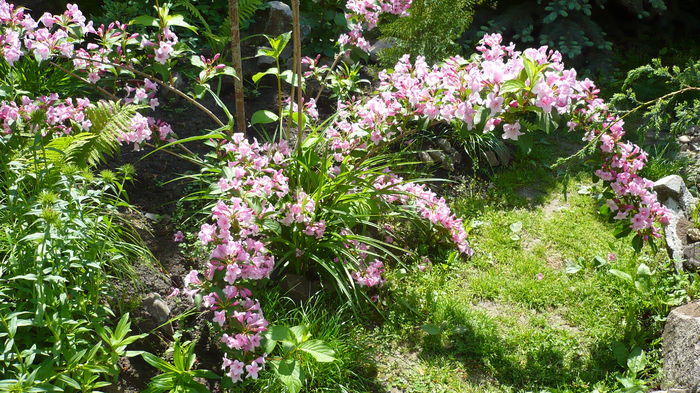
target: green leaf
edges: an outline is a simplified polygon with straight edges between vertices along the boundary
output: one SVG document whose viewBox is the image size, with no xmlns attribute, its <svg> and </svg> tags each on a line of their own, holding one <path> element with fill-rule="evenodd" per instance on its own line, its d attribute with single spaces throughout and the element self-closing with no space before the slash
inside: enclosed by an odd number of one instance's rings
<svg viewBox="0 0 700 393">
<path fill-rule="evenodd" d="M 442 329 L 438 326 L 433 324 L 426 324 L 421 327 L 421 329 L 430 335 L 436 336 L 441 334 L 442 333 Z"/>
<path fill-rule="evenodd" d="M 288 341 L 293 342 L 295 339 L 294 334 L 288 327 L 284 326 L 272 326 L 269 330 L 271 339 L 277 341 Z"/>
<path fill-rule="evenodd" d="M 304 342 L 310 337 L 310 333 L 308 332 L 308 328 L 305 326 L 301 325 L 299 326 L 295 326 L 288 329 L 292 332 L 295 339 L 298 344 Z"/>
<path fill-rule="evenodd" d="M 162 371 L 167 372 L 169 371 L 174 372 L 178 372 L 178 370 L 172 365 L 166 362 L 157 356 L 152 354 L 148 352 L 141 353 L 141 355 L 144 360 L 152 366 Z"/>
<path fill-rule="evenodd" d="M 279 120 L 279 116 L 275 113 L 271 111 L 267 110 L 258 110 L 252 115 L 251 120 L 251 125 L 260 124 L 264 124 L 273 123 Z"/>
<path fill-rule="evenodd" d="M 526 89 L 526 86 L 524 82 L 520 80 L 514 79 L 513 80 L 509 80 L 504 82 L 501 86 L 499 92 L 501 94 L 503 94 L 513 92 L 517 92 L 517 91 Z"/>
<path fill-rule="evenodd" d="M 277 75 L 279 71 L 277 67 L 272 67 L 263 72 L 259 72 L 252 76 L 251 80 L 255 83 L 259 83 L 257 82 L 263 77 L 267 75 Z"/>
<path fill-rule="evenodd" d="M 630 283 L 633 283 L 633 279 L 631 275 L 622 271 L 615 269 L 611 269 L 610 268 L 609 273 L 621 279 Z"/>
<path fill-rule="evenodd" d="M 627 361 L 627 366 L 630 371 L 635 374 L 635 375 L 644 370 L 647 364 L 647 360 L 644 351 L 638 347 L 634 347 L 630 352 Z"/>
<path fill-rule="evenodd" d="M 283 360 L 278 362 L 270 362 L 272 363 L 278 378 L 287 389 L 289 393 L 298 393 L 302 387 L 302 383 L 303 373 L 299 364 L 299 363 L 294 360 Z"/>
<path fill-rule="evenodd" d="M 335 352 L 329 347 L 324 344 L 323 341 L 315 339 L 317 340 L 310 340 L 303 343 L 298 347 L 300 350 L 310 354 L 318 362 L 332 362 L 336 360 L 334 356 Z"/>
<path fill-rule="evenodd" d="M 643 237 L 639 234 L 638 234 L 633 237 L 632 242 L 632 246 L 635 251 L 635 252 L 639 253 L 643 247 L 644 243 Z"/>
<path fill-rule="evenodd" d="M 185 21 L 183 16 L 181 15 L 171 15 L 173 16 L 168 16 L 166 19 L 166 25 L 169 26 L 177 26 L 186 28 L 190 30 L 195 33 L 197 33 L 197 29 L 193 26 L 186 22 Z"/>
<path fill-rule="evenodd" d="M 200 56 L 196 55 L 192 55 L 190 58 L 190 63 L 194 66 L 199 68 L 203 68 L 206 66 L 202 60 Z"/>
<path fill-rule="evenodd" d="M 582 266 L 573 260 L 571 259 L 567 259 L 566 262 L 565 274 L 574 274 L 578 272 L 582 269 Z"/>
<path fill-rule="evenodd" d="M 511 224 L 510 227 L 511 232 L 516 233 L 520 232 L 522 230 L 523 224 L 523 223 L 519 221 Z"/>
<path fill-rule="evenodd" d="M 133 24 L 139 25 L 157 27 L 159 27 L 159 21 L 157 18 L 147 15 L 142 15 L 133 19 L 128 23 L 131 25 L 135 25 Z"/>
</svg>

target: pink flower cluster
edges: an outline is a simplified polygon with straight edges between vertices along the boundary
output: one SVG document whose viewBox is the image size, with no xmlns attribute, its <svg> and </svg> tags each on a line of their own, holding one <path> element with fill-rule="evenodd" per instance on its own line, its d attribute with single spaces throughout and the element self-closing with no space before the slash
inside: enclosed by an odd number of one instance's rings
<svg viewBox="0 0 700 393">
<path fill-rule="evenodd" d="M 356 272 L 352 274 L 353 279 L 361 286 L 370 287 L 374 287 L 383 285 L 385 281 L 382 277 L 382 275 L 384 272 L 384 266 L 382 262 L 376 259 L 371 263 L 361 272 Z"/>
<path fill-rule="evenodd" d="M 172 46 L 178 42 L 177 36 L 167 28 L 157 36 L 158 45 L 152 44 L 146 36 L 128 32 L 128 25 L 116 22 L 94 28 L 92 21 L 88 21 L 76 5 L 68 4 L 64 14 L 54 15 L 45 12 L 37 22 L 21 7 L 0 0 L 0 54 L 11 66 L 26 54 L 31 54 L 39 61 L 51 60 L 56 57 L 72 60 L 74 74 L 84 75 L 85 80 L 93 84 L 98 83 L 106 72 L 113 75 L 120 65 L 130 65 L 133 57 L 137 55 L 136 49 L 150 48 L 146 54 L 161 62 L 172 53 Z M 131 121 L 132 130 L 118 138 L 124 142 L 133 142 L 138 150 L 140 144 L 151 138 L 154 133 L 158 135 L 160 140 L 166 140 L 173 130 L 168 124 L 137 114 Z M 138 104 L 146 103 L 154 110 L 159 104 L 156 94 L 157 85 L 149 79 L 124 86 L 125 96 L 122 102 Z M 83 107 L 73 112 L 64 107 L 57 106 L 49 110 L 65 121 L 69 120 L 66 114 L 86 131 L 90 126 L 89 121 L 84 121 Z M 17 111 L 12 109 L 13 104 L 5 103 L 4 114 L 4 130 L 8 133 L 9 126 L 15 119 Z M 49 120 L 49 126 L 61 122 Z M 65 124 L 63 131 L 69 131 Z M 137 41 L 141 36 L 141 46 Z"/>
<path fill-rule="evenodd" d="M 413 64 L 407 54 L 398 62 L 392 72 L 380 72 L 380 86 L 375 94 L 366 99 L 340 103 L 338 107 L 338 117 L 327 135 L 331 140 L 331 145 L 339 162 L 353 150 L 367 148 L 366 134 L 375 145 L 388 141 L 410 129 L 415 129 L 415 117 L 427 120 L 432 124 L 441 123 L 465 127 L 476 132 L 500 132 L 503 139 L 516 140 L 528 130 L 522 128 L 520 120 L 536 112 L 546 116 L 558 115 L 569 117 L 568 130 L 584 129 L 588 140 L 600 138 L 599 146 L 604 160 L 603 168 L 595 173 L 608 183 L 617 196 L 613 205 L 622 209 L 615 218 L 632 220 L 630 226 L 644 236 L 659 236 L 658 230 L 652 226 L 654 222 L 667 223 L 667 209 L 658 203 L 649 181 L 636 175 L 646 162 L 646 155 L 639 147 L 622 140 L 624 133 L 622 122 L 609 111 L 593 82 L 588 79 L 578 80 L 575 69 L 566 69 L 561 61 L 561 54 L 545 47 L 517 52 L 513 44 L 504 47 L 500 34 L 486 35 L 477 48 L 479 54 L 471 57 L 469 61 L 459 57 L 448 58 L 444 63 L 428 66 L 423 58 L 419 56 Z"/>
<path fill-rule="evenodd" d="M 377 189 L 394 191 L 394 193 L 383 194 L 383 198 L 390 203 L 400 204 L 405 207 L 414 209 L 425 219 L 437 227 L 445 231 L 459 251 L 468 256 L 473 255 L 473 251 L 469 245 L 467 238 L 467 233 L 462 219 L 457 217 L 452 212 L 444 198 L 438 196 L 424 185 L 413 182 L 407 182 L 400 177 L 394 174 L 388 174 L 376 180 L 375 185 Z"/>
<path fill-rule="evenodd" d="M 88 131 L 92 125 L 91 121 L 85 117 L 85 110 L 93 104 L 87 99 L 78 97 L 75 101 L 71 98 L 60 99 L 57 94 L 46 95 L 33 100 L 26 96 L 22 97 L 21 104 L 5 101 L 0 102 L 0 120 L 2 124 L 2 130 L 6 134 L 22 130 L 30 125 L 40 114 L 45 117 L 44 126 L 41 130 L 43 136 L 50 134 L 66 135 L 71 133 L 75 125 L 79 130 Z"/>
<path fill-rule="evenodd" d="M 370 50 L 370 45 L 363 35 L 364 30 L 368 31 L 373 29 L 377 26 L 380 16 L 385 13 L 402 16 L 406 16 L 413 0 L 347 0 L 346 7 L 349 11 L 345 16 L 348 23 L 349 32 L 340 36 L 338 41 L 341 45 L 352 44 L 367 52 Z"/>
</svg>

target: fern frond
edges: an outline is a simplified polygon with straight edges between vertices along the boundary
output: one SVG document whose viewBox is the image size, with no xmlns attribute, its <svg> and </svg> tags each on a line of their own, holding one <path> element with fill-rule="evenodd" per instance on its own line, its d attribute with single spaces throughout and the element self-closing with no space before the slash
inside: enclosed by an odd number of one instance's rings
<svg viewBox="0 0 700 393">
<path fill-rule="evenodd" d="M 188 0 L 179 0 L 176 4 L 184 8 L 197 19 L 198 19 L 204 28 L 205 32 L 209 34 L 213 34 L 211 29 L 208 23 L 202 14 L 192 2 Z"/>
<path fill-rule="evenodd" d="M 86 117 L 92 124 L 90 131 L 82 132 L 53 139 L 46 147 L 46 158 L 52 161 L 72 162 L 81 165 L 88 165 L 92 166 L 105 161 L 107 157 L 115 155 L 119 150 L 120 144 L 117 137 L 121 134 L 131 131 L 130 124 L 133 117 L 141 106 L 128 104 L 124 105 L 110 101 L 101 101 L 86 110 Z"/>
</svg>

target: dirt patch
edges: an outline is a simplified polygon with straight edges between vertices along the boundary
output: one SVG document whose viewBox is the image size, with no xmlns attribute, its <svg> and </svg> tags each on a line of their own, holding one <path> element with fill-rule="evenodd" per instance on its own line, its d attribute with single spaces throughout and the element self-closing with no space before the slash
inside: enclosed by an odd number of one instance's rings
<svg viewBox="0 0 700 393">
<path fill-rule="evenodd" d="M 569 204 L 557 196 L 541 207 L 545 219 L 549 219 L 553 217 L 556 213 L 569 208 Z"/>
</svg>

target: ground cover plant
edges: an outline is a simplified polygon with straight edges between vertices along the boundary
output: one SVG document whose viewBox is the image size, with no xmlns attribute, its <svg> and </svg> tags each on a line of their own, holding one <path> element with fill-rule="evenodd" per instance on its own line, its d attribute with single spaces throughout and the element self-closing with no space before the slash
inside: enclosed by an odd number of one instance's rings
<svg viewBox="0 0 700 393">
<path fill-rule="evenodd" d="M 151 380 L 147 391 L 282 389 L 292 392 L 334 384 L 372 391 L 364 365 L 348 355 L 363 349 L 350 341 L 370 331 L 362 323 L 383 316 L 388 323 L 378 327 L 380 334 L 398 335 L 418 325 L 425 334 L 424 356 L 435 356 L 445 345 L 452 353 L 438 369 L 466 359 L 481 364 L 504 385 L 517 389 L 566 384 L 576 391 L 613 377 L 629 389 L 643 386 L 649 373 L 644 350 L 656 348 L 644 331 L 671 306 L 690 298 L 690 279 L 667 272 L 655 244 L 669 211 L 656 200 L 651 181 L 639 176 L 648 156 L 640 147 L 624 140 L 623 119 L 609 110 L 593 82 L 564 67 L 560 52 L 546 47 L 517 50 L 498 34 L 486 35 L 470 58 L 452 57 L 434 65 L 404 55 L 393 68 L 379 73 L 377 86 L 359 97 L 333 87 L 333 66 L 324 69 L 313 59 L 304 59 L 311 73 L 339 99 L 334 116 L 320 119 L 314 98 L 303 98 L 298 28 L 295 32 L 295 71 L 282 71 L 279 58 L 290 36 L 268 37 L 271 48 L 259 52 L 276 59 L 276 66 L 255 76 L 276 78 L 277 99 L 273 109 L 254 113 L 250 123 L 274 125 L 270 136 L 257 138 L 234 131 L 234 114 L 208 83 L 224 76 L 238 77 L 219 54 L 200 56 L 177 33 L 198 30 L 167 4 L 155 5 L 156 16 L 139 16 L 127 24 L 115 22 L 95 27 L 73 4 L 61 15 L 43 14 L 36 22 L 25 10 L 0 0 L 3 65 L 21 77 L 27 68 L 51 65 L 105 100 L 77 97 L 77 89 L 61 78 L 47 78 L 70 97 L 26 91 L 27 78 L 10 77 L 0 110 L 8 157 L 25 157 L 22 172 L 41 181 L 35 190 L 41 209 L 31 208 L 22 218 L 35 216 L 46 234 L 8 238 L 8 261 L 14 258 L 15 244 L 45 240 L 55 227 L 72 242 L 49 247 L 53 261 L 94 258 L 95 277 L 64 277 L 46 269 L 42 258 L 28 264 L 40 274 L 11 270 L 7 292 L 14 296 L 11 284 L 48 281 L 60 284 L 55 291 L 93 296 L 93 307 L 111 290 L 103 281 L 131 253 L 139 252 L 138 239 L 114 221 L 129 207 L 122 199 L 129 166 L 118 176 L 106 171 L 96 178 L 90 172 L 122 143 L 157 154 L 167 153 L 200 167 L 199 172 L 185 176 L 200 188 L 186 199 L 197 202 L 198 210 L 190 213 L 190 226 L 173 237 L 191 249 L 195 265 L 171 295 L 195 304 L 188 314 L 199 312 L 204 322 L 195 322 L 215 349 L 212 370 L 196 369 L 195 343 L 178 334 L 171 348 L 172 362 L 147 352 L 126 352 L 126 346 L 144 336 L 128 337 L 127 313 L 113 329 L 102 327 L 113 312 L 104 307 L 59 313 L 61 330 L 74 324 L 73 312 L 87 319 L 74 323 L 84 338 L 62 333 L 49 324 L 55 340 L 30 348 L 21 328 L 41 325 L 46 304 L 69 295 L 45 297 L 41 283 L 23 300 L 34 299 L 39 306 L 20 303 L 3 311 L 5 347 L 14 351 L 4 357 L 3 386 L 13 389 L 95 390 L 106 386 L 118 376 L 117 359 L 138 354 L 162 373 Z M 489 199 L 455 197 L 451 207 L 410 159 L 418 136 L 436 129 L 447 130 L 457 142 L 484 134 L 515 142 L 531 158 L 555 130 L 566 135 L 579 131 L 586 145 L 574 157 L 590 156 L 598 163 L 584 168 L 602 182 L 576 184 L 582 196 L 572 199 L 578 215 L 592 208 L 607 220 L 591 219 L 590 228 L 607 228 L 610 240 L 569 256 L 564 273 L 533 260 L 533 243 L 525 253 L 517 251 L 531 228 L 540 228 L 546 242 L 570 245 L 570 240 L 538 214 L 506 210 L 519 201 L 507 188 L 496 212 L 478 204 Z M 473 348 L 478 339 L 499 340 L 472 323 L 492 323 L 468 304 L 481 301 L 510 301 L 509 307 L 548 312 L 587 329 L 570 341 L 590 352 L 590 368 L 552 378 L 552 364 L 562 364 L 569 370 L 575 356 L 535 329 L 506 333 L 503 346 Z M 320 320 L 328 315 L 314 309 L 284 315 L 285 301 L 276 298 L 282 285 L 295 277 L 319 281 L 321 301 L 340 308 L 344 319 L 358 320 L 338 330 Z M 350 44 L 369 50 L 364 32 L 375 28 L 382 13 L 402 16 L 410 11 L 411 1 L 353 2 L 347 3 L 349 32 L 338 39 L 342 54 Z M 149 114 L 162 105 L 162 88 L 205 114 L 216 127 L 179 139 L 170 125 Z M 573 312 L 575 299 L 564 284 L 571 278 L 585 294 L 598 286 L 610 292 L 592 300 L 593 307 L 610 301 L 621 292 L 630 299 L 606 319 Z M 93 217 L 71 203 L 86 200 L 79 192 L 59 199 L 47 189 L 61 196 L 68 184 L 83 184 L 82 176 L 90 181 L 77 190 L 102 187 L 102 193 L 89 193 Z M 521 275 L 540 282 L 551 273 L 555 278 L 547 293 L 516 277 L 501 292 L 488 277 Z M 469 288 L 441 301 L 450 274 L 474 275 Z M 54 211 L 53 203 L 80 217 L 80 236 Z M 45 348 L 61 352 L 64 341 L 90 347 L 52 359 Z M 591 354 L 603 338 L 615 356 Z M 486 233 L 476 254 L 468 233 Z M 609 326 L 623 321 L 627 328 L 622 336 Z M 633 261 L 648 243 L 646 263 Z M 187 75 L 195 75 L 186 88 L 175 87 Z M 18 164 L 8 160 L 6 173 L 15 173 Z M 541 351 L 515 344 L 529 334 L 525 341 Z M 9 217 L 7 228 L 25 225 Z M 298 92 L 284 97 L 282 85 Z M 513 258 L 507 267 L 492 262 Z M 561 303 L 563 316 L 550 309 Z M 546 316 L 531 323 L 546 326 Z M 217 385 L 204 385 L 204 379 L 217 380 Z M 70 263 L 70 269 L 85 269 L 80 264 Z M 8 196 L 15 181 L 8 177 Z"/>
</svg>

